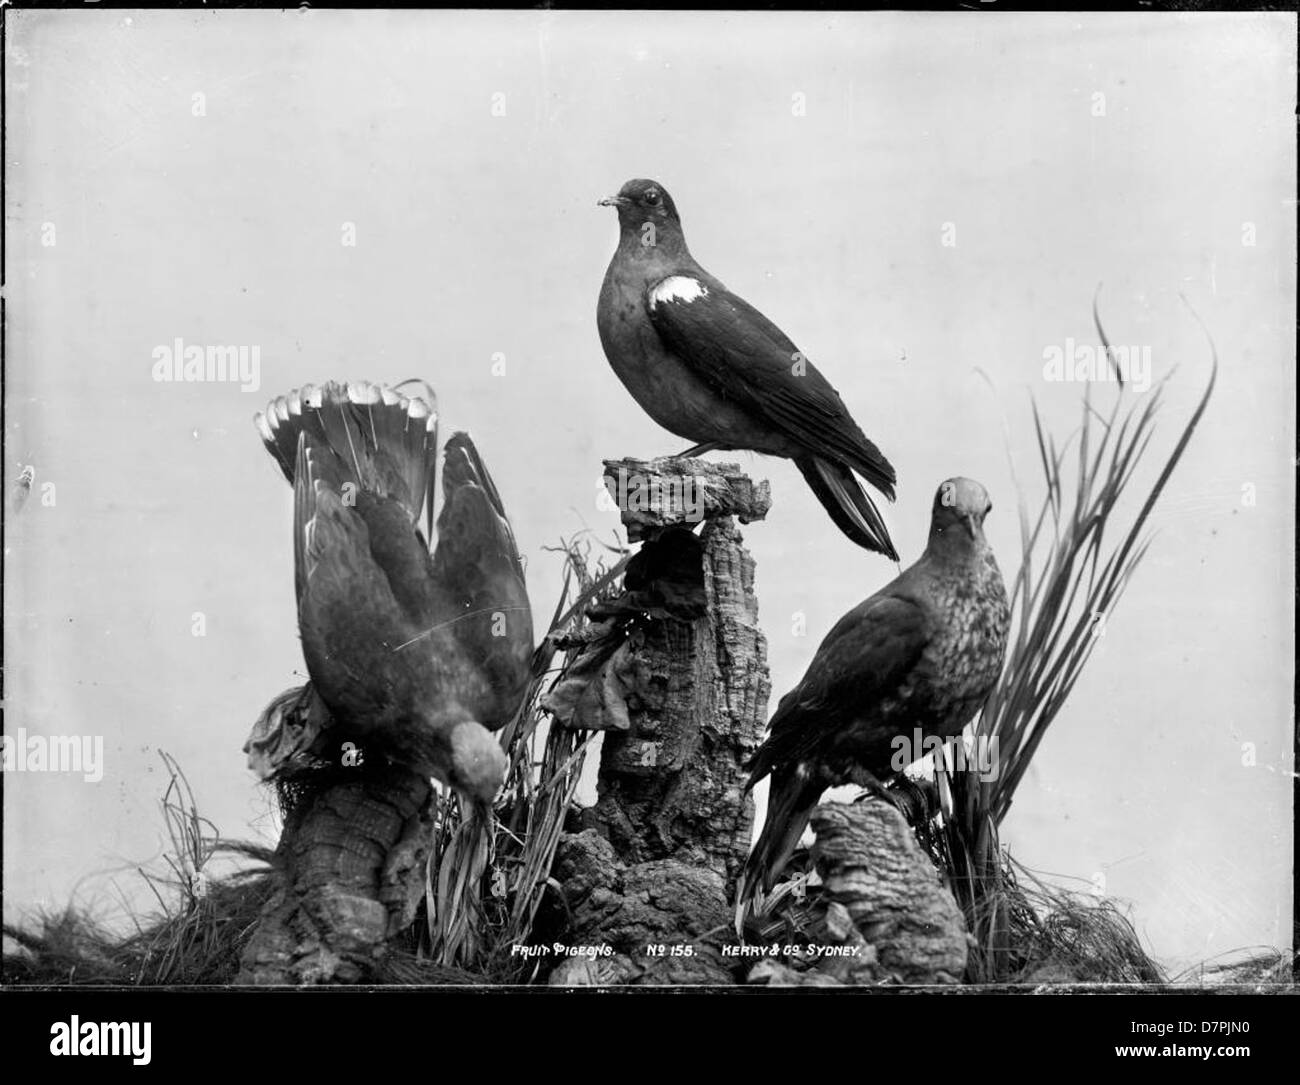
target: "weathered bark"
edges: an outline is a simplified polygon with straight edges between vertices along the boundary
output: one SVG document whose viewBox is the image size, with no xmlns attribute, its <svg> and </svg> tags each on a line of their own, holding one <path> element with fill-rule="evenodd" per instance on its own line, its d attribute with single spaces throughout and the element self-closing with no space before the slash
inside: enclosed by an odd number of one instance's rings
<svg viewBox="0 0 1300 1085">
<path fill-rule="evenodd" d="M 820 947 L 814 952 L 763 958 L 750 972 L 749 982 L 789 985 L 906 984 L 953 984 L 961 982 L 969 950 L 963 914 L 900 812 L 888 802 L 874 800 L 854 804 L 824 803 L 813 812 L 811 823 L 816 837 L 812 856 L 823 885 L 808 909 L 802 944 Z"/>
<path fill-rule="evenodd" d="M 727 929 L 729 916 L 722 877 L 706 866 L 690 865 L 671 858 L 629 865 L 620 861 L 611 843 L 593 829 L 563 838 L 552 873 L 564 887 L 568 921 L 558 942 L 567 948 L 600 949 L 609 956 L 557 956 L 548 982 L 554 985 L 655 984 L 731 984 L 735 981 L 716 944 L 709 944 L 710 934 Z"/>
<path fill-rule="evenodd" d="M 747 522 L 764 516 L 770 504 L 766 482 L 756 485 L 731 465 L 668 459 L 606 461 L 606 480 L 631 539 L 643 545 L 625 574 L 623 596 L 600 609 L 569 673 L 572 679 L 552 700 L 560 724 L 604 729 L 597 803 L 582 819 L 594 832 L 565 838 L 556 860 L 566 909 L 562 943 L 610 947 L 613 957 L 553 961 L 552 983 L 729 983 L 735 981 L 718 949 L 729 928 L 728 892 L 748 853 L 754 813 L 742 766 L 761 741 L 770 689 L 764 636 L 758 628 L 753 560 L 743 546 L 734 518 Z M 712 931 L 713 945 L 700 940 Z"/>
<path fill-rule="evenodd" d="M 699 616 L 689 620 L 668 613 L 638 625 L 627 641 L 631 664 L 625 677 L 628 728 L 604 736 L 594 820 L 625 860 L 632 862 L 671 858 L 713 870 L 728 883 L 736 876 L 748 852 L 754 813 L 752 800 L 744 791 L 743 763 L 761 742 L 770 690 L 764 636 L 758 627 L 753 560 L 743 546 L 733 515 L 749 520 L 764 517 L 769 506 L 766 483 L 756 486 L 735 467 L 671 459 L 654 461 L 606 461 L 606 479 L 642 478 L 663 498 L 648 509 L 623 503 L 622 517 L 631 538 L 644 538 L 643 553 L 674 544 L 673 529 L 699 515 L 704 521 L 693 573 L 702 592 Z M 626 579 L 643 591 L 657 583 L 652 576 L 635 580 L 631 569 Z M 681 562 L 664 563 L 678 573 Z"/>
<path fill-rule="evenodd" d="M 422 892 L 424 858 L 431 835 L 431 788 L 428 779 L 396 765 L 372 771 L 359 769 L 308 794 L 288 813 L 276 855 L 277 885 L 243 954 L 238 983 L 251 985 L 353 983 L 369 978 L 383 955 L 386 939 L 410 926 Z"/>
<path fill-rule="evenodd" d="M 662 457 L 649 461 L 629 458 L 603 461 L 605 486 L 618 509 L 631 543 L 655 537 L 664 527 L 680 524 L 695 525 L 734 516 L 744 524 L 763 519 L 771 506 L 770 488 L 766 480 L 755 483 L 734 464 L 716 464 L 695 458 Z"/>
</svg>

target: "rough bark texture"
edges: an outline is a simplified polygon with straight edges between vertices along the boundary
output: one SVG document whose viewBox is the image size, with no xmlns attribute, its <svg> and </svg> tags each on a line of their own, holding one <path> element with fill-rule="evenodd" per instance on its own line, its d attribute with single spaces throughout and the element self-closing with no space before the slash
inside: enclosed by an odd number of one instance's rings
<svg viewBox="0 0 1300 1085">
<path fill-rule="evenodd" d="M 630 638 L 626 730 L 605 734 L 594 820 L 624 860 L 632 862 L 671 858 L 710 869 L 728 883 L 735 878 L 748 852 L 754 813 L 752 800 L 743 790 L 743 764 L 761 741 L 770 689 L 764 636 L 759 629 L 753 563 L 732 517 L 760 518 L 768 509 L 766 483 L 756 486 L 733 465 L 723 467 L 694 460 L 606 461 L 606 479 L 639 478 L 663 498 L 651 508 L 623 508 L 623 519 L 630 536 L 644 538 L 643 551 L 668 544 L 666 529 L 689 523 L 693 512 L 703 516 L 697 574 L 703 589 L 702 614 L 691 621 L 668 615 L 640 624 Z"/>
<path fill-rule="evenodd" d="M 560 958 L 549 975 L 551 985 L 658 984 L 731 984 L 735 981 L 716 944 L 706 944 L 707 937 L 727 928 L 730 919 L 722 877 L 710 869 L 668 859 L 628 865 L 620 861 L 611 843 L 593 829 L 563 838 L 552 874 L 563 884 L 569 916 L 560 941 L 566 946 L 608 947 L 609 956 Z"/>
<path fill-rule="evenodd" d="M 766 958 L 752 968 L 748 981 L 771 984 L 822 985 L 899 983 L 914 984 L 957 984 L 965 971 L 968 943 L 963 914 L 898 810 L 886 801 L 870 801 L 852 804 L 824 803 L 813 812 L 812 827 L 816 835 L 812 856 L 824 887 L 812 909 L 819 917 L 811 926 L 810 943 L 823 947 L 821 951 L 786 959 Z"/>
<path fill-rule="evenodd" d="M 278 883 L 243 954 L 238 983 L 250 985 L 353 983 L 368 979 L 383 955 L 386 939 L 411 925 L 423 886 L 423 861 L 431 830 L 430 781 L 403 768 L 391 765 L 376 771 L 358 771 L 307 796 L 288 814 L 275 859 Z"/>
<path fill-rule="evenodd" d="M 662 457 L 648 461 L 628 459 L 603 461 L 606 488 L 618 508 L 630 541 L 639 542 L 674 524 L 694 524 L 734 516 L 744 523 L 763 519 L 771 506 L 770 488 L 766 480 L 755 483 L 734 464 L 716 464 L 698 459 Z"/>
<path fill-rule="evenodd" d="M 764 517 L 770 503 L 766 482 L 756 486 L 734 466 L 672 459 L 606 461 L 606 480 L 631 538 L 643 546 L 626 572 L 623 595 L 595 616 L 600 622 L 570 672 L 578 684 L 559 693 L 562 705 L 572 709 L 561 722 L 605 728 L 596 805 L 583 819 L 594 830 L 565 838 L 556 863 L 568 914 L 561 930 L 566 943 L 609 946 L 614 957 L 561 960 L 551 972 L 551 983 L 734 983 L 718 949 L 729 927 L 728 892 L 748 853 L 754 812 L 742 765 L 761 742 L 770 690 L 764 637 L 758 627 L 753 564 L 734 521 Z M 704 932 L 713 932 L 717 944 L 700 941 Z"/>
</svg>

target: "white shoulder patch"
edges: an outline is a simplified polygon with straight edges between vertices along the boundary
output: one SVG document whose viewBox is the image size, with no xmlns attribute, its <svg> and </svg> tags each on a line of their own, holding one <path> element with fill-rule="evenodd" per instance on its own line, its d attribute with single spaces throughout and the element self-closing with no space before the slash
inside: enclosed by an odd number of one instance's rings
<svg viewBox="0 0 1300 1085">
<path fill-rule="evenodd" d="M 688 276 L 670 276 L 659 282 L 649 294 L 650 307 L 653 311 L 660 302 L 679 301 L 688 304 L 699 298 L 709 295 L 707 287 L 696 279 Z"/>
</svg>

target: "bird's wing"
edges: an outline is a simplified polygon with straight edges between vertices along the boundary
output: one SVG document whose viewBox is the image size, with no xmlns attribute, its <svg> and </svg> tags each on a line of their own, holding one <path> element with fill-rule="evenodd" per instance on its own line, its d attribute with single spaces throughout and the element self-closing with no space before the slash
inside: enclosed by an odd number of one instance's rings
<svg viewBox="0 0 1300 1085">
<path fill-rule="evenodd" d="M 849 464 L 891 499 L 896 475 L 891 465 L 853 420 L 838 393 L 780 329 L 753 307 L 710 276 L 681 274 L 662 279 L 650 285 L 644 301 L 648 318 L 667 348 L 720 394 L 756 414 L 818 456 Z"/>
<path fill-rule="evenodd" d="M 455 433 L 448 441 L 444 452 L 443 501 L 437 524 L 437 545 L 433 560 L 434 574 L 450 605 L 452 633 L 469 660 L 481 668 L 491 690 L 491 703 L 476 714 L 487 727 L 503 726 L 513 713 L 528 678 L 533 645 L 533 626 L 520 555 L 499 494 L 479 453 L 467 434 Z"/>
<path fill-rule="evenodd" d="M 751 763 L 751 782 L 763 777 L 777 765 L 791 764 L 831 745 L 842 728 L 870 716 L 874 707 L 897 692 L 919 662 L 929 640 L 929 624 L 924 608 L 908 597 L 883 592 L 873 596 L 841 618 L 824 639 L 801 682 L 782 699 L 769 725 L 769 736 Z"/>
<path fill-rule="evenodd" d="M 299 623 L 308 670 L 323 699 L 332 708 L 342 705 L 350 716 L 382 715 L 396 704 L 412 704 L 426 677 L 398 654 L 416 628 L 392 591 L 387 571 L 375 560 L 370 529 L 360 508 L 348 502 L 338 488 L 338 465 L 332 453 L 305 431 L 299 437 L 295 471 L 295 577 L 299 601 Z M 415 527 L 404 514 L 398 514 L 415 548 L 421 545 Z"/>
</svg>

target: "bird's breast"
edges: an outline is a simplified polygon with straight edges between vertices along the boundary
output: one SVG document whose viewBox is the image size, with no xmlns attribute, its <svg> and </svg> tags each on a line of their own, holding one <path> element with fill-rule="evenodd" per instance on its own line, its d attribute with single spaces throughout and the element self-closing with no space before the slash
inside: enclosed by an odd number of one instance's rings
<svg viewBox="0 0 1300 1085">
<path fill-rule="evenodd" d="M 1009 606 L 1002 580 L 990 557 L 971 575 L 967 572 L 939 579 L 936 584 L 936 612 L 940 620 L 925 654 L 921 673 L 925 698 L 942 727 L 953 732 L 961 728 L 990 692 L 1002 671 L 1009 629 Z"/>
<path fill-rule="evenodd" d="M 617 254 L 607 273 L 598 304 L 597 325 L 601 343 L 612 369 L 640 406 L 656 422 L 669 431 L 696 443 L 713 442 L 724 448 L 744 448 L 776 455 L 791 455 L 790 443 L 702 378 L 663 343 L 647 312 L 647 292 L 652 283 L 668 278 L 683 279 L 687 276 L 647 275 L 644 268 L 634 264 L 631 272 Z M 678 282 L 672 289 L 685 292 L 689 288 Z"/>
</svg>

